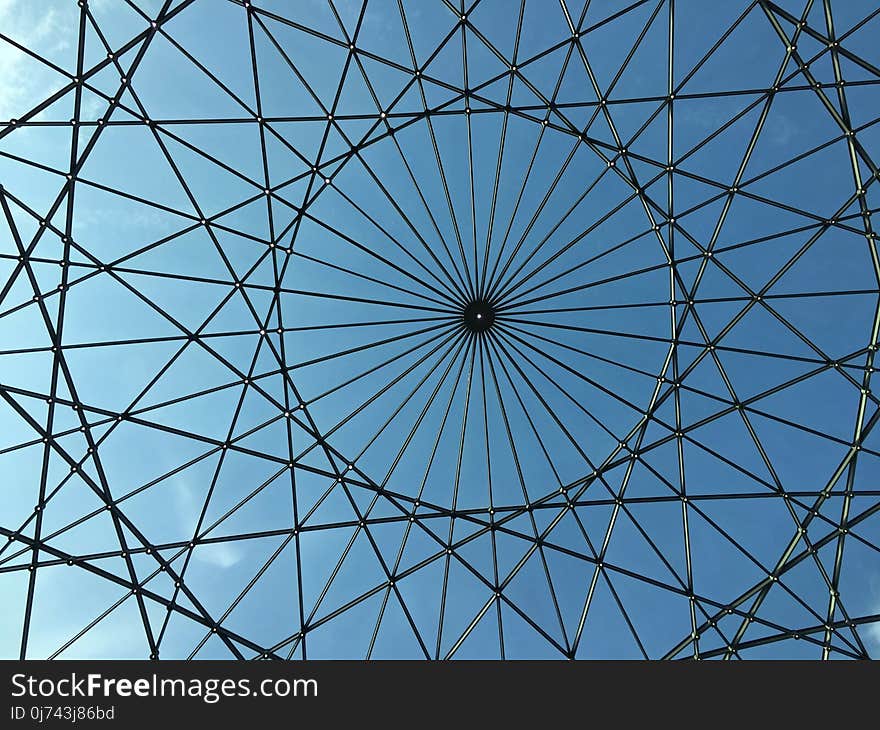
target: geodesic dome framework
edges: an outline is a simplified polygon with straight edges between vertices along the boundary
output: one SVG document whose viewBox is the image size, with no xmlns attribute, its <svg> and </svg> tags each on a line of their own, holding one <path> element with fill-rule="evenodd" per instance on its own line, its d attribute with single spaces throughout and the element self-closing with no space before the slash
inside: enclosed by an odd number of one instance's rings
<svg viewBox="0 0 880 730">
<path fill-rule="evenodd" d="M 874 360 L 878 345 L 877 145 L 880 10 L 874 2 L 803 0 L 708 3 L 693 0 L 260 1 L 8 2 L 0 7 L 0 414 L 2 653 L 6 657 L 866 658 L 880 642 L 880 501 Z"/>
</svg>

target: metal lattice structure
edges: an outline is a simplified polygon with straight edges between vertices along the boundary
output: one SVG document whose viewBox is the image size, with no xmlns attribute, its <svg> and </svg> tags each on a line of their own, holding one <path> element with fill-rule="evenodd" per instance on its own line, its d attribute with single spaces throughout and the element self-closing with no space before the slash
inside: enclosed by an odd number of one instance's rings
<svg viewBox="0 0 880 730">
<path fill-rule="evenodd" d="M 0 122 L 0 477 L 0 561 L 5 657 L 423 657 L 868 658 L 880 642 L 880 497 L 874 360 L 878 348 L 877 149 L 880 8 L 874 3 L 806 0 L 772 2 L 459 0 L 81 2 L 0 9 L 5 115 Z"/>
</svg>

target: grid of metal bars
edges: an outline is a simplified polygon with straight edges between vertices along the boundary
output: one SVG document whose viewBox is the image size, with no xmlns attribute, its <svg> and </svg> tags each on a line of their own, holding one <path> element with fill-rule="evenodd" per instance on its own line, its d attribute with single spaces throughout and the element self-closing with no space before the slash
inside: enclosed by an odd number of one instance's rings
<svg viewBox="0 0 880 730">
<path fill-rule="evenodd" d="M 51 355 L 51 375 L 42 390 L 0 383 L 0 397 L 27 432 L 1 454 L 36 448 L 42 455 L 33 511 L 21 524 L 1 520 L 0 572 L 28 574 L 19 655 L 28 658 L 35 590 L 41 570 L 64 564 L 124 588 L 122 596 L 55 651 L 60 656 L 126 601 L 136 603 L 150 658 L 158 657 L 172 617 L 191 621 L 203 631 L 190 656 L 217 639 L 237 658 L 309 656 L 309 635 L 378 595 L 377 614 L 363 630 L 369 658 L 393 604 L 424 658 L 454 657 L 481 623 L 491 622 L 498 638 L 486 655 L 509 656 L 508 615 L 533 632 L 559 657 L 580 657 L 595 596 L 606 589 L 641 656 L 748 658 L 750 650 L 800 641 L 821 657 L 869 657 L 864 634 L 879 616 L 849 609 L 839 584 L 851 543 L 879 552 L 868 526 L 880 507 L 880 494 L 856 469 L 880 455 L 869 438 L 880 413 L 871 382 L 878 342 L 878 287 L 779 292 L 777 285 L 831 231 L 859 239 L 876 283 L 880 279 L 870 195 L 879 171 L 864 138 L 880 117 L 854 123 L 851 108 L 879 83 L 880 69 L 849 47 L 850 38 L 877 23 L 879 7 L 843 32 L 836 28 L 837 1 L 750 2 L 732 23 L 713 30 L 709 49 L 687 69 L 675 64 L 681 9 L 675 0 L 639 0 L 607 14 L 595 3 L 558 2 L 568 35 L 529 57 L 520 52 L 521 39 L 531 33 L 524 0 L 505 8 L 517 16 L 511 51 L 495 44 L 480 22 L 480 4 L 441 0 L 450 27 L 430 56 L 418 54 L 410 28 L 420 20 L 413 3 L 364 0 L 349 23 L 332 0 L 326 6 L 339 27 L 334 36 L 275 6 L 233 1 L 249 43 L 254 104 L 244 99 L 190 51 L 173 23 L 205 0 L 166 0 L 155 15 L 126 0 L 144 30 L 115 48 L 88 2 L 78 2 L 76 69 L 64 69 L 0 31 L 0 41 L 55 70 L 67 82 L 38 105 L 0 124 L 0 144 L 27 130 L 69 126 L 69 165 L 61 170 L 1 149 L 4 160 L 48 174 L 59 185 L 48 210 L 33 210 L 12 182 L 0 189 L 7 274 L 0 295 L 0 319 L 27 309 L 37 314 L 49 338 L 45 348 L 0 344 L 3 359 L 38 351 Z M 109 129 L 143 126 L 191 206 L 181 211 L 90 178 L 83 167 Z M 187 223 L 174 233 L 115 259 L 103 259 L 75 235 L 76 195 L 86 187 L 122 197 Z M 237 118 L 154 118 L 138 93 L 138 69 L 159 37 L 241 110 Z M 173 354 L 125 407 L 114 411 L 81 399 L 68 361 L 70 350 L 153 343 L 174 344 Z M 103 342 L 65 340 L 65 310 L 71 293 L 93 280 L 112 281 L 170 325 L 174 335 Z M 200 445 L 199 456 L 134 489 L 119 490 L 101 464 L 115 429 L 128 423 Z M 133 497 L 160 488 L 194 462 L 215 463 L 194 534 L 171 542 L 154 543 L 140 527 Z M 221 613 L 209 611 L 186 580 L 193 553 L 202 546 L 269 538 L 280 541 Z M 761 22 L 775 34 L 774 75 L 762 88 L 690 92 L 688 83 L 742 27 Z M 226 620 L 286 549 L 295 552 L 296 630 L 270 646 Z M 756 192 L 761 182 L 832 148 L 847 155 L 852 180 L 831 216 Z M 810 95 L 837 135 L 756 175 L 752 171 L 775 101 L 786 94 Z M 702 591 L 693 571 L 691 529 L 700 519 L 764 576 L 730 598 Z M 773 395 L 830 374 L 858 401 L 850 439 L 824 430 L 822 408 L 805 424 L 774 410 Z M 830 297 L 842 302 L 868 297 L 873 319 L 858 348 L 832 353 L 785 313 Z M 839 464 L 810 489 L 781 477 L 758 420 L 841 447 Z M 691 629 L 657 655 L 616 586 L 625 577 L 683 599 Z M 747 500 L 752 511 L 781 504 L 791 520 L 782 553 L 757 555 L 707 505 L 727 500 Z M 262 175 L 255 179 L 189 141 L 181 129 L 249 124 L 259 132 Z M 136 258 L 195 231 L 206 235 L 228 275 L 216 279 L 144 268 Z M 226 294 L 200 325 L 192 326 L 139 288 L 133 275 L 224 287 Z M 265 78 L 257 41 L 272 48 L 320 109 L 319 115 L 274 117 L 264 109 Z M 239 394 L 223 439 L 166 425 L 156 413 L 218 391 Z M 183 354 L 198 348 L 226 369 L 229 380 L 147 406 L 142 403 Z M 292 522 L 286 529 L 225 533 L 217 527 L 278 480 L 289 483 Z M 313 88 L 282 36 L 282 27 L 346 52 L 336 89 Z M 178 152 L 183 147 L 253 190 L 251 196 L 216 214 L 195 188 Z M 230 511 L 210 524 L 208 506 L 231 452 L 261 460 L 274 469 L 265 482 L 248 485 Z M 659 33 L 667 44 L 666 87 L 653 96 L 622 99 L 614 87 L 638 61 L 641 44 Z M 304 600 L 301 540 L 311 532 L 346 531 L 343 549 L 320 558 L 333 568 L 314 602 Z M 408 65 L 358 45 L 365 14 L 378 5 L 396 15 L 410 56 Z M 683 103 L 745 97 L 738 111 L 681 149 L 675 136 Z M 609 84 L 599 81 L 588 41 L 635 15 L 644 19 Z M 757 309 L 805 345 L 808 356 L 731 343 L 731 333 Z M 750 120 L 733 178 L 693 172 L 688 161 L 744 119 Z M 723 229 L 741 199 L 764 206 L 798 225 L 726 244 Z M 798 372 L 744 398 L 725 357 L 734 354 L 798 365 Z M 669 573 L 665 581 L 608 556 L 621 521 L 629 523 Z M 678 505 L 684 570 L 641 522 L 637 508 L 649 504 Z M 685 456 L 694 448 L 753 480 L 760 490 L 703 493 L 700 473 Z M 329 606 L 324 600 L 355 551 L 371 554 L 381 575 L 374 586 Z M 55 498 L 74 477 L 102 506 L 47 534 L 43 521 Z M 58 537 L 107 511 L 119 544 L 96 554 L 59 548 Z M 714 422 L 734 417 L 766 470 L 761 475 L 702 436 Z M 507 590 L 526 565 L 537 565 L 557 626 L 552 630 Z M 443 586 L 430 623 L 414 615 L 402 586 L 419 571 L 440 564 Z M 756 288 L 725 257 L 743 249 L 763 250 L 788 236 L 801 242 L 788 256 L 768 257 L 766 283 Z M 368 330 L 366 340 L 299 362 L 287 335 Z M 486 597 L 453 637 L 443 617 L 455 595 L 453 569 L 468 573 Z M 627 338 L 665 351 L 653 370 L 589 348 L 590 338 Z M 564 616 L 551 559 L 554 552 L 578 561 L 581 604 L 575 622 Z M 450 501 L 432 501 L 424 493 L 442 438 L 458 442 Z M 560 244 L 556 231 L 577 216 L 610 179 L 626 191 L 577 235 Z M 590 266 L 648 240 L 662 258 L 595 279 Z M 581 243 L 632 204 L 644 216 L 638 232 L 589 249 Z M 552 198 L 585 153 L 602 166 L 567 207 L 553 209 Z M 508 130 L 515 123 L 535 128 L 522 178 L 507 180 Z M 593 313 L 663 312 L 666 331 L 597 326 Z M 494 174 L 479 173 L 473 128 L 490 116 L 499 130 Z M 381 402 L 383 411 L 358 452 L 338 445 L 336 432 Z M 287 271 L 306 264 L 356 283 L 347 294 L 316 279 L 311 289 L 290 287 Z M 310 396 L 299 385 L 300 370 L 328 372 L 340 361 L 353 362 L 351 377 Z M 361 466 L 363 456 L 400 419 L 407 419 L 383 474 Z M 301 243 L 305 224 L 350 248 L 353 260 L 323 258 Z M 583 365 L 590 359 L 640 379 L 647 397 L 642 403 Z M 496 501 L 492 480 L 499 449 L 512 465 L 521 502 Z M 784 624 L 762 611 L 768 596 L 783 592 L 813 620 Z M 211 321 L 234 299 L 253 319 L 248 331 L 211 332 Z M 363 386 L 378 383 L 334 419 L 313 416 L 321 400 Z M 225 234 L 238 234 L 262 250 L 248 270 L 239 269 L 225 253 Z M 419 448 L 424 467 L 420 488 L 392 489 L 392 473 Z M 594 414 L 588 394 L 596 391 L 632 416 L 625 433 Z M 467 172 L 457 176 L 436 125 L 452 117 L 461 120 L 458 151 Z M 403 200 L 370 159 L 375 148 L 396 159 L 410 195 Z M 337 303 L 349 319 L 319 323 L 297 314 L 299 300 Z M 375 108 L 355 115 L 339 110 L 350 76 L 361 80 Z M 364 221 L 360 239 L 317 205 L 328 194 Z M 573 422 L 590 419 L 617 444 L 599 459 Z M 232 215 L 253 204 L 263 206 L 268 238 L 237 228 Z M 664 158 L 639 153 L 639 139 L 659 121 L 667 133 Z M 247 368 L 233 362 L 214 342 L 224 336 L 255 345 Z M 806 564 L 826 591 L 821 604 L 786 578 Z M 307 169 L 289 179 L 272 176 L 272 157 L 282 148 Z M 240 423 L 254 394 L 276 411 L 269 419 L 241 431 Z M 584 471 L 574 480 L 556 470 L 559 441 L 578 455 Z M 559 100 L 565 74 L 573 66 L 588 82 L 579 101 Z M 371 63 L 409 78 L 387 103 Z M 433 71 L 450 44 L 460 51 L 460 83 Z M 247 437 L 281 423 L 281 452 L 250 446 Z M 531 69 L 557 52 L 565 56 L 554 84 L 537 81 Z M 719 302 L 738 305 L 723 327 L 705 324 L 702 307 Z M 297 125 L 322 124 L 316 157 L 301 152 Z M 487 483 L 471 484 L 464 462 L 473 449 L 482 450 Z M 433 552 L 410 564 L 403 557 L 412 532 L 433 543 Z M 551 174 L 537 170 L 551 138 L 568 144 Z M 406 134 L 419 132 L 434 180 L 411 158 Z M 653 108 L 634 133 L 621 131 L 620 119 L 636 104 Z M 370 207 L 343 178 L 347 167 L 383 202 Z M 303 508 L 301 475 L 322 479 L 327 489 Z M 396 550 L 372 534 L 387 523 L 406 526 Z M 505 69 L 489 77 L 474 72 L 476 47 Z M 322 522 L 320 506 L 341 497 L 351 516 Z M 677 184 L 698 182 L 706 195 L 682 209 Z M 533 483 L 522 462 L 544 462 L 556 483 Z M 665 492 L 634 496 L 632 483 L 649 472 Z M 92 120 L 82 112 L 84 92 L 103 99 L 107 109 Z M 718 390 L 693 383 L 700 364 L 713 364 Z M 46 118 L 54 103 L 73 97 L 73 119 Z M 637 283 L 657 272 L 667 287 L 645 298 Z M 703 395 L 712 408 L 690 419 L 683 398 Z M 692 231 L 689 220 L 708 209 L 715 223 L 709 233 Z M 608 285 L 632 286 L 632 300 L 601 297 Z M 120 77 L 113 95 L 94 81 L 108 69 Z M 483 506 L 459 506 L 464 488 L 485 494 Z M 102 44 L 103 61 L 87 64 L 86 40 Z M 40 242 L 60 240 L 60 258 L 40 256 Z M 58 286 L 46 288 L 42 265 L 59 266 Z M 478 566 L 467 549 L 484 543 L 491 560 Z M 652 455 L 671 446 L 677 468 L 656 462 Z M 501 216 L 500 190 L 513 184 L 512 206 Z M 555 539 L 565 519 L 582 542 Z M 511 541 L 520 546 L 512 565 L 498 566 Z M 601 506 L 604 524 L 597 532 L 585 525 Z M 14 286 L 30 286 L 32 299 L 16 303 Z M 543 193 L 525 202 L 534 171 Z M 70 468 L 69 476 L 52 476 L 53 458 Z M 516 89 L 528 90 L 535 103 L 516 103 Z M 58 413 L 71 408 L 77 423 L 65 426 Z M 595 292 L 599 296 L 574 307 L 572 297 Z M 348 150 L 327 154 L 336 135 Z M 722 277 L 729 286 L 716 295 L 712 277 Z M 168 609 L 159 621 L 148 609 L 152 603 Z M 108 558 L 122 559 L 121 572 L 104 567 Z M 431 102 L 431 90 L 446 93 L 445 102 Z M 529 222 L 512 235 L 517 214 Z M 844 67 L 864 75 L 847 81 Z M 273 282 L 255 276 L 268 267 Z M 84 449 L 69 445 L 80 432 Z"/>
</svg>

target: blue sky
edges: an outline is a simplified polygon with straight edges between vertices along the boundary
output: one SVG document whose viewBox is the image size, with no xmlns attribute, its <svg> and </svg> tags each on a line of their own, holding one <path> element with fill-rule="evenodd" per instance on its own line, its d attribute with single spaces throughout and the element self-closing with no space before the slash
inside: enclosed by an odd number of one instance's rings
<svg viewBox="0 0 880 730">
<path fill-rule="evenodd" d="M 876 19 L 872 2 L 828 2 L 841 53 L 828 51 L 826 3 L 780 2 L 770 14 L 750 2 L 567 2 L 483 0 L 463 9 L 444 2 L 254 2 L 251 14 L 239 3 L 91 0 L 86 18 L 74 2 L 0 0 L 0 178 L 6 208 L 0 220 L 0 467 L 2 518 L 0 656 L 43 656 L 147 658 L 158 639 L 161 657 L 438 657 L 577 658 L 723 656 L 736 636 L 735 658 L 848 656 L 877 653 L 880 604 L 876 399 L 870 392 L 879 297 L 869 213 L 876 210 Z M 460 312 L 482 281 L 497 318 L 489 336 L 470 336 Z M 88 154 L 69 185 L 71 141 Z M 60 321 L 62 358 L 51 348 Z M 669 18 L 675 20 L 670 82 Z"/>
</svg>

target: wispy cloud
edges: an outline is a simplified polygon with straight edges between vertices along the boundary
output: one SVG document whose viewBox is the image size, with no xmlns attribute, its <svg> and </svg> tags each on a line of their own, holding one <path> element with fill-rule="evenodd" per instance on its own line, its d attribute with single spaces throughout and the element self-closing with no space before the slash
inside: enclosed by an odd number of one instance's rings
<svg viewBox="0 0 880 730">
<path fill-rule="evenodd" d="M 158 234 L 174 228 L 174 221 L 170 219 L 168 215 L 145 206 L 140 209 L 132 209 L 132 205 L 124 208 L 115 208 L 111 205 L 107 206 L 100 206 L 92 205 L 88 207 L 82 207 L 77 210 L 76 225 L 84 230 L 104 230 L 109 225 L 118 224 L 121 216 L 124 216 L 125 227 L 130 230 L 135 228 L 153 230 Z"/>
<path fill-rule="evenodd" d="M 194 552 L 194 558 L 221 568 L 229 568 L 241 561 L 242 557 L 242 553 L 231 543 L 225 542 L 199 546 Z"/>
<path fill-rule="evenodd" d="M 873 650 L 871 654 L 875 657 L 880 657 L 880 622 L 875 622 L 868 625 L 865 633 L 871 645 L 869 648 Z M 880 614 L 880 603 L 878 603 L 875 608 L 875 613 Z"/>
<path fill-rule="evenodd" d="M 0 119 L 14 118 L 26 112 L 39 98 L 52 92 L 55 82 L 60 82 L 61 78 L 45 66 L 7 42 L 0 40 Z M 65 31 L 64 13 L 53 7 L 48 9 L 28 0 L 0 0 L 0 26 L 4 34 L 26 47 L 37 49 L 47 54 L 60 52 L 70 46 L 70 37 Z"/>
<path fill-rule="evenodd" d="M 193 558 L 220 568 L 228 568 L 240 562 L 243 557 L 242 551 L 232 543 L 226 542 L 198 546 L 193 552 Z M 185 533 L 193 529 L 193 517 L 198 515 L 201 508 L 202 502 L 196 496 L 192 487 L 186 481 L 178 481 L 174 492 L 177 505 L 176 513 L 179 519 L 181 532 Z"/>
</svg>

